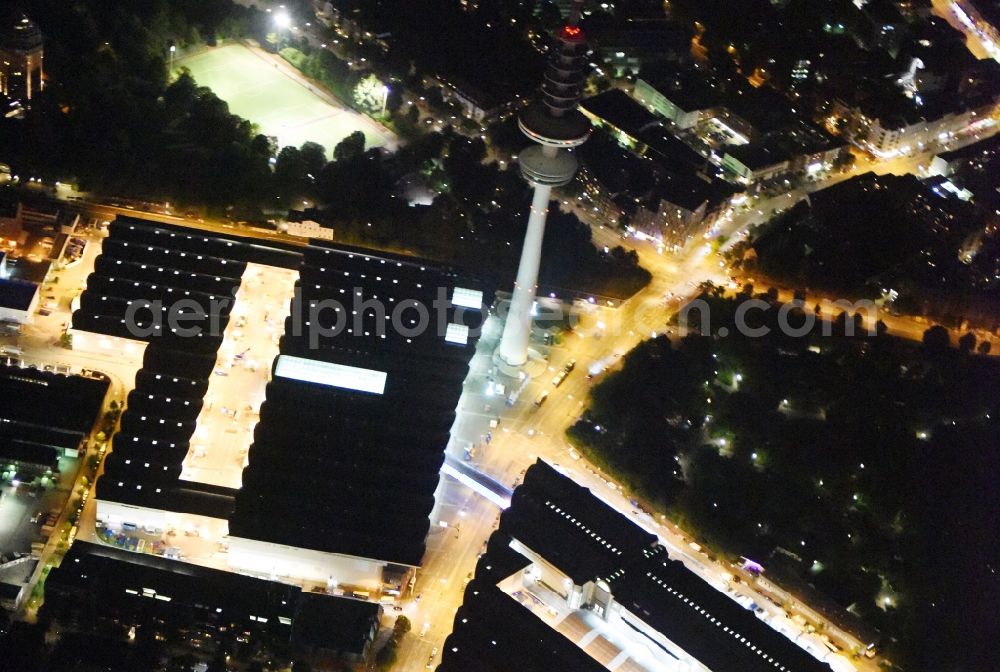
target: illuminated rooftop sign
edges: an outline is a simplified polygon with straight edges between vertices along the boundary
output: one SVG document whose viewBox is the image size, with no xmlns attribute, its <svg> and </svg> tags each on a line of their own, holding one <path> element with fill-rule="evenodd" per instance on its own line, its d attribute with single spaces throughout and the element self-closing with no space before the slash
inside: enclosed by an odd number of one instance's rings
<svg viewBox="0 0 1000 672">
<path fill-rule="evenodd" d="M 451 343 L 462 345 L 466 345 L 468 342 L 469 328 L 466 326 L 452 323 L 447 325 L 445 336 L 445 341 Z"/>
<path fill-rule="evenodd" d="M 383 395 L 387 375 L 385 372 L 285 355 L 279 355 L 276 366 L 275 375 L 280 377 L 334 387 Z"/>
<path fill-rule="evenodd" d="M 451 303 L 455 306 L 478 309 L 482 307 L 483 295 L 481 291 L 459 287 L 455 287 Z"/>
</svg>

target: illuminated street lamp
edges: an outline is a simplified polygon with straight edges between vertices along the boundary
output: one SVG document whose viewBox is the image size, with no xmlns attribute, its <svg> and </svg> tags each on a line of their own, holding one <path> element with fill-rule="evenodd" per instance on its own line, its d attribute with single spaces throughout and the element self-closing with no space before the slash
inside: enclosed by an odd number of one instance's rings
<svg viewBox="0 0 1000 672">
<path fill-rule="evenodd" d="M 173 68 L 174 56 L 176 52 L 176 44 L 170 44 L 169 49 L 169 68 L 171 73 L 173 72 Z"/>
<path fill-rule="evenodd" d="M 288 13 L 283 10 L 274 14 L 273 18 L 278 34 L 277 46 L 280 51 L 281 45 L 281 39 L 282 35 L 291 25 L 291 19 Z"/>
<path fill-rule="evenodd" d="M 386 85 L 382 85 L 382 102 L 381 117 L 385 118 L 387 103 L 387 99 L 389 91 L 389 87 Z"/>
</svg>

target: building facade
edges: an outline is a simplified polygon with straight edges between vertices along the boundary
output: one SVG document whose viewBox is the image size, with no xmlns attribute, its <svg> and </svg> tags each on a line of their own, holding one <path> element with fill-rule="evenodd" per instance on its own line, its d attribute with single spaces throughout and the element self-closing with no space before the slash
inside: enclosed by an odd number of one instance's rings
<svg viewBox="0 0 1000 672">
<path fill-rule="evenodd" d="M 23 16 L 12 26 L 8 27 L 0 40 L 0 93 L 7 97 L 28 100 L 44 88 L 44 71 L 43 62 L 44 58 L 43 39 L 41 32 L 29 18 Z"/>
</svg>

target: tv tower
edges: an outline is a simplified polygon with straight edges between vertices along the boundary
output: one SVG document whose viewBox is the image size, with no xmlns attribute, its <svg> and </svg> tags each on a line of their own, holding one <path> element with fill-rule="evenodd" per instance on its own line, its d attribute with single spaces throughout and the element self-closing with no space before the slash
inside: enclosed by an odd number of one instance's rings
<svg viewBox="0 0 1000 672">
<path fill-rule="evenodd" d="M 545 225 L 552 188 L 567 184 L 574 178 L 578 165 L 576 158 L 566 150 L 583 144 L 590 133 L 590 123 L 577 109 L 582 93 L 585 76 L 584 70 L 588 49 L 583 32 L 579 26 L 582 0 L 576 0 L 566 23 L 557 33 L 541 88 L 541 100 L 523 111 L 518 118 L 519 129 L 536 144 L 519 153 L 519 162 L 522 175 L 534 188 L 533 199 L 513 293 L 498 353 L 500 360 L 511 366 L 521 366 L 528 361 L 528 346 L 532 324 L 531 314 L 535 299 Z"/>
</svg>

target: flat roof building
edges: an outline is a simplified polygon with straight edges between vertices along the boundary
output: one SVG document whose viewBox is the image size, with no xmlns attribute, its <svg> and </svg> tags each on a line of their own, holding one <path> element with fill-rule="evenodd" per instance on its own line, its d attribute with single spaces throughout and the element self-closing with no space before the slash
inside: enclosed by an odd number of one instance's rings
<svg viewBox="0 0 1000 672">
<path fill-rule="evenodd" d="M 515 490 L 510 508 L 501 515 L 500 527 L 490 539 L 455 618 L 455 625 L 442 650 L 441 672 L 474 670 L 483 672 L 516 669 L 527 672 L 557 669 L 653 671 L 681 669 L 720 672 L 743 670 L 750 672 L 827 672 L 831 669 L 671 557 L 655 537 L 541 460 L 527 470 L 523 485 Z"/>
<path fill-rule="evenodd" d="M 382 256 L 318 243 L 304 250 L 295 300 L 285 328 L 243 476 L 243 485 L 230 520 L 231 562 L 247 569 L 305 573 L 320 581 L 332 577 L 344 585 L 368 585 L 380 566 L 420 566 L 439 474 L 459 398 L 475 346 L 475 335 L 483 317 L 479 307 L 492 296 L 476 281 L 452 270 L 401 257 Z M 346 556 L 365 559 L 368 567 L 324 569 L 323 557 Z M 441 301 L 435 324 L 420 325 L 416 310 L 402 310 L 405 305 L 430 307 Z M 353 314 L 337 330 L 338 311 L 313 309 L 334 298 Z M 285 565 L 273 552 L 286 545 L 306 549 Z"/>
<path fill-rule="evenodd" d="M 228 546 L 225 566 L 244 572 L 296 581 L 335 582 L 359 594 L 379 591 L 387 579 L 395 589 L 406 568 L 420 566 L 445 448 L 491 290 L 457 270 L 406 257 L 372 253 L 313 240 L 311 245 L 285 246 L 119 217 L 113 224 L 73 317 L 74 339 L 143 347 L 142 364 L 97 486 L 98 518 L 116 531 L 123 526 L 146 527 L 159 534 L 184 527 L 190 532 L 213 529 Z M 271 334 L 262 341 L 242 341 L 248 306 L 263 302 L 270 308 L 256 312 L 252 328 Z M 255 379 L 229 386 L 230 376 L 247 376 L 246 357 L 264 357 Z M 283 269 L 287 285 L 277 295 L 262 274 L 266 268 Z M 187 336 L 171 324 L 170 314 L 186 310 L 184 328 L 199 328 Z M 259 400 L 241 393 L 253 381 L 259 382 Z M 244 444 L 231 446 L 238 422 Z"/>
<path fill-rule="evenodd" d="M 158 639 L 170 645 L 190 645 L 189 639 L 200 639 L 200 648 L 211 650 L 214 646 L 231 642 L 234 636 L 255 646 L 290 648 L 294 654 L 324 661 L 366 662 L 378 631 L 382 609 L 379 605 L 349 598 L 303 592 L 299 587 L 78 540 L 60 564 L 48 575 L 43 610 L 60 624 L 60 634 L 79 632 L 107 636 L 113 641 L 132 641 L 141 630 L 144 639 Z"/>
<path fill-rule="evenodd" d="M 27 324 L 37 308 L 39 300 L 39 292 L 38 285 L 28 282 L 5 279 L 0 273 L 0 321 L 11 322 L 19 324 Z"/>
</svg>

